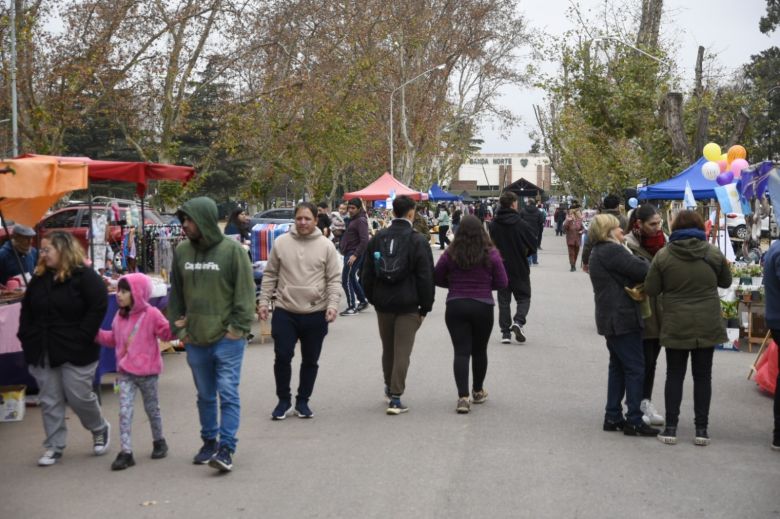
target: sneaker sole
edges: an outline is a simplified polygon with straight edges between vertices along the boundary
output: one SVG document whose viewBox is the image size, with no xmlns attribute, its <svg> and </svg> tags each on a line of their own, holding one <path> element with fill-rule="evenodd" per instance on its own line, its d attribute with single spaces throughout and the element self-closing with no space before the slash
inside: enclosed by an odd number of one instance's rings
<svg viewBox="0 0 780 519">
<path fill-rule="evenodd" d="M 305 419 L 309 419 L 314 417 L 314 413 L 312 411 L 312 413 L 308 415 L 301 413 L 300 412 L 296 410 L 295 413 L 298 418 Z"/>
<path fill-rule="evenodd" d="M 397 415 L 408 412 L 408 409 L 403 409 L 389 408 L 385 411 L 387 415 Z"/>
<path fill-rule="evenodd" d="M 225 464 L 213 458 L 208 462 L 209 467 L 216 469 L 220 472 L 224 473 L 232 471 L 232 464 L 230 465 Z"/>
<path fill-rule="evenodd" d="M 470 411 L 470 409 L 464 408 L 457 408 L 456 410 L 457 414 L 468 414 Z"/>
<path fill-rule="evenodd" d="M 706 446 L 710 445 L 711 441 L 712 440 L 708 438 L 696 437 L 694 440 L 694 445 L 701 446 Z"/>
<path fill-rule="evenodd" d="M 665 444 L 668 445 L 676 445 L 677 443 L 677 438 L 675 437 L 666 437 L 659 435 L 658 434 L 657 438 L 660 442 Z"/>
<path fill-rule="evenodd" d="M 277 416 L 272 413 L 271 418 L 274 421 L 278 421 L 286 419 L 286 418 L 290 413 L 291 415 L 292 407 L 288 409 L 287 409 L 283 415 L 279 416 Z"/>
<path fill-rule="evenodd" d="M 526 342 L 526 338 L 522 333 L 520 329 L 520 325 L 514 324 L 511 328 L 512 332 L 514 333 L 515 339 L 518 342 L 522 343 Z"/>
<path fill-rule="evenodd" d="M 93 447 L 93 451 L 96 456 L 100 456 L 106 454 L 110 447 L 110 438 L 111 428 L 110 423 L 106 421 L 106 441 L 103 447 Z"/>
<path fill-rule="evenodd" d="M 771 449 L 774 451 L 779 451 L 780 453 L 780 445 L 777 445 L 771 444 Z"/>
<path fill-rule="evenodd" d="M 58 457 L 58 458 L 39 459 L 37 464 L 42 467 L 51 466 L 59 462 L 61 458 L 62 457 Z"/>
<path fill-rule="evenodd" d="M 115 467 L 112 463 L 111 470 L 114 471 L 124 470 L 130 467 L 135 466 L 135 462 L 133 461 L 124 466 L 119 466 Z"/>
<path fill-rule="evenodd" d="M 507 338 L 505 339 L 501 339 L 501 344 L 511 344 L 511 339 Z"/>
</svg>

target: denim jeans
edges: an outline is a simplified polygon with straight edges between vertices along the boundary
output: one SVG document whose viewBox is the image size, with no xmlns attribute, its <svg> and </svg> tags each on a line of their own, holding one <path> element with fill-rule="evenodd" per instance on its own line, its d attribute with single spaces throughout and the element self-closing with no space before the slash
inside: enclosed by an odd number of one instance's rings
<svg viewBox="0 0 780 519">
<path fill-rule="evenodd" d="M 206 439 L 218 439 L 220 444 L 235 452 L 237 441 L 236 435 L 240 420 L 240 404 L 239 387 L 242 363 L 246 342 L 244 338 L 235 340 L 223 338 L 211 346 L 186 345 L 187 360 L 192 372 L 197 391 L 197 403 L 201 427 L 201 438 Z M 219 396 L 219 414 L 218 411 L 218 401 Z"/>
<path fill-rule="evenodd" d="M 627 410 L 625 418 L 631 425 L 642 425 L 642 413 L 640 406 L 643 391 L 644 373 L 644 356 L 643 345 L 640 331 L 630 333 L 605 337 L 610 356 L 608 382 L 607 404 L 605 410 L 605 420 L 612 422 L 617 422 L 623 420 L 623 409 L 622 402 L 625 394 Z"/>
<path fill-rule="evenodd" d="M 318 363 L 324 339 L 328 332 L 328 324 L 326 320 L 324 311 L 316 312 L 309 314 L 294 314 L 278 307 L 273 311 L 272 322 L 272 331 L 275 355 L 274 371 L 277 397 L 281 400 L 291 400 L 291 391 L 290 387 L 292 370 L 291 366 L 296 344 L 300 339 L 302 360 L 300 368 L 299 384 L 296 400 L 308 401 L 312 393 L 318 371 Z"/>
<path fill-rule="evenodd" d="M 363 262 L 363 255 L 357 258 L 351 266 L 348 263 L 351 253 L 347 253 L 344 257 L 342 276 L 342 286 L 347 297 L 347 302 L 348 308 L 356 308 L 358 303 L 366 303 L 367 301 L 362 285 L 358 281 L 357 277 L 362 268 Z"/>
</svg>

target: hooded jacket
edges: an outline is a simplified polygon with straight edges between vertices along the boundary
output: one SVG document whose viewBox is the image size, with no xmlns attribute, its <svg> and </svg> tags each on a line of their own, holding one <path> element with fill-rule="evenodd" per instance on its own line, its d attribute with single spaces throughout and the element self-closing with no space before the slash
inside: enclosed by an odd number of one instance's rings
<svg viewBox="0 0 780 519">
<path fill-rule="evenodd" d="M 107 311 L 108 304 L 106 287 L 99 275 L 90 268 L 81 267 L 74 270 L 68 278 L 61 282 L 56 280 L 53 271 L 47 270 L 41 276 L 34 275 L 22 300 L 18 335 L 27 365 L 44 366 L 44 357 L 48 356 L 49 366 L 55 368 L 65 363 L 83 367 L 99 360 L 100 348 L 94 339 Z"/>
<path fill-rule="evenodd" d="M 351 219 L 347 224 L 345 232 L 341 238 L 340 243 L 341 253 L 346 257 L 353 255 L 359 258 L 363 255 L 369 240 L 369 230 L 367 216 L 365 210 L 361 209 L 358 215 Z"/>
<path fill-rule="evenodd" d="M 218 213 L 216 203 L 208 197 L 199 197 L 185 202 L 179 211 L 193 220 L 197 225 L 202 236 L 198 241 L 185 240 L 176 247 L 171 272 L 171 291 L 167 314 L 172 329 L 181 340 L 188 336 L 193 345 L 208 346 L 216 343 L 228 332 L 237 336 L 246 336 L 249 332 L 255 313 L 255 287 L 251 263 L 247 254 L 239 242 L 226 238 L 220 230 L 217 223 Z M 186 328 L 178 329 L 174 322 L 182 316 L 186 316 L 187 322 Z"/>
<path fill-rule="evenodd" d="M 157 339 L 168 341 L 174 338 L 168 322 L 159 309 L 149 304 L 152 287 L 151 281 L 145 274 L 135 273 L 123 276 L 130 286 L 133 303 L 128 315 L 123 317 L 121 310 L 115 314 L 110 330 L 99 330 L 96 341 L 107 347 L 116 348 L 117 367 L 119 372 L 140 376 L 159 375 L 162 370 L 162 358 Z"/>
<path fill-rule="evenodd" d="M 535 205 L 526 205 L 521 211 L 521 216 L 531 227 L 537 235 L 542 232 L 544 227 L 545 217 L 544 213 Z"/>
<path fill-rule="evenodd" d="M 276 306 L 296 314 L 307 314 L 323 311 L 329 308 L 338 309 L 340 298 L 342 267 L 338 252 L 332 242 L 326 238 L 318 228 L 306 236 L 300 235 L 294 225 L 290 231 L 275 240 L 264 273 L 258 306 L 269 306 L 271 296 L 276 292 Z"/>
<path fill-rule="evenodd" d="M 510 285 L 519 281 L 529 281 L 530 271 L 527 257 L 536 252 L 536 233 L 515 209 L 509 208 L 499 208 L 494 219 L 489 226 L 489 234 L 496 247 L 501 254 Z"/>
<path fill-rule="evenodd" d="M 660 296 L 664 311 L 660 332 L 660 345 L 673 349 L 685 349 L 708 348 L 727 341 L 725 326 L 721 318 L 721 308 L 717 287 L 729 287 L 731 283 L 731 273 L 726 259 L 716 247 L 696 238 L 689 238 L 670 242 L 655 255 L 645 282 L 645 291 L 648 296 Z"/>
</svg>

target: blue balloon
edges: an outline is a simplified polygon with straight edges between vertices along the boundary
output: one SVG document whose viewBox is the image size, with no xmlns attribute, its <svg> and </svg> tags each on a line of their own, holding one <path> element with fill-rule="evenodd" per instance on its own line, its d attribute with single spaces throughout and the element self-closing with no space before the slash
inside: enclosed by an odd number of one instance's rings
<svg viewBox="0 0 780 519">
<path fill-rule="evenodd" d="M 631 208 L 635 208 L 638 206 L 638 202 L 637 198 L 633 197 L 632 197 L 628 200 L 628 204 Z"/>
</svg>

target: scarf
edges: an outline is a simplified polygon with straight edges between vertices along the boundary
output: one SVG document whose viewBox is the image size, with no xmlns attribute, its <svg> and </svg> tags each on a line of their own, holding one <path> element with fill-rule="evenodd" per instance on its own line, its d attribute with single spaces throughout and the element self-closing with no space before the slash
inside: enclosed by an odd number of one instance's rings
<svg viewBox="0 0 780 519">
<path fill-rule="evenodd" d="M 673 232 L 670 237 L 669 241 L 672 242 L 679 240 L 694 238 L 702 241 L 706 241 L 706 236 L 704 231 L 697 229 L 682 229 Z"/>
<path fill-rule="evenodd" d="M 649 236 L 640 233 L 639 241 L 642 248 L 646 250 L 651 256 L 655 256 L 658 251 L 666 244 L 666 239 L 664 234 L 660 229 L 655 235 Z"/>
</svg>

